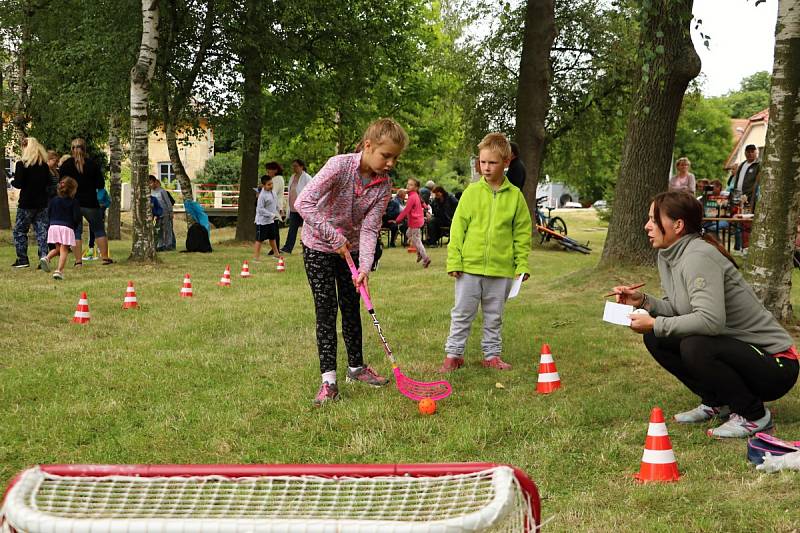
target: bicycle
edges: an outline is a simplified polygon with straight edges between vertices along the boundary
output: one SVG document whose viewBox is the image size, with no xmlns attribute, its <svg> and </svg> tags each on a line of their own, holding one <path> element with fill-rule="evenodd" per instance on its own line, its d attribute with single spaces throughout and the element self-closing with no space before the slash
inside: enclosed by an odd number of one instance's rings
<svg viewBox="0 0 800 533">
<path fill-rule="evenodd" d="M 563 219 L 557 216 L 552 216 L 552 211 L 554 208 L 548 207 L 544 207 L 548 212 L 546 216 L 543 212 L 542 208 L 547 196 L 543 196 L 536 199 L 536 209 L 535 213 L 537 230 L 541 236 L 540 244 L 550 240 L 553 236 L 551 231 L 566 237 L 568 232 L 566 224 Z M 546 229 L 550 230 L 550 232 L 544 230 Z"/>
<path fill-rule="evenodd" d="M 571 251 L 577 251 L 584 254 L 588 254 L 592 251 L 588 244 L 584 245 L 568 237 L 566 223 L 559 217 L 555 217 L 551 216 L 552 208 L 547 207 L 548 211 L 547 217 L 541 210 L 540 205 L 547 197 L 537 198 L 536 221 L 536 228 L 541 236 L 541 243 L 553 239 L 566 250 Z"/>
</svg>

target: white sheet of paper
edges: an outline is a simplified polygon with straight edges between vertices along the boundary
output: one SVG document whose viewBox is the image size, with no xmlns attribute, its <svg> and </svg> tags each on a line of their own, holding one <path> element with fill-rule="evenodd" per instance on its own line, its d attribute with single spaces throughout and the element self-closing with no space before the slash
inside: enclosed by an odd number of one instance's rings
<svg viewBox="0 0 800 533">
<path fill-rule="evenodd" d="M 520 276 L 516 278 L 512 284 L 510 291 L 508 295 L 507 299 L 515 298 L 519 293 L 524 275 L 520 275 Z"/>
<path fill-rule="evenodd" d="M 626 326 L 630 326 L 631 322 L 630 318 L 628 316 L 633 312 L 634 307 L 630 305 L 620 304 L 612 302 L 606 302 L 603 315 L 603 320 L 609 323 Z"/>
</svg>

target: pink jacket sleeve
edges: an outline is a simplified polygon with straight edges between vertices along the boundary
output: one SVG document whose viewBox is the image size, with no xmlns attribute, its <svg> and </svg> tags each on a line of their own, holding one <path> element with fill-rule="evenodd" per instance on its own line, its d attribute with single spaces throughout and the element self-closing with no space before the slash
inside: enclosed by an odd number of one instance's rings
<svg viewBox="0 0 800 533">
<path fill-rule="evenodd" d="M 420 199 L 418 194 L 409 194 L 407 204 L 401 212 L 396 219 L 397 224 L 399 224 L 408 216 L 409 216 L 417 209 L 421 210 L 421 206 Z"/>
<path fill-rule="evenodd" d="M 302 191 L 295 200 L 295 208 L 302 217 L 304 224 L 309 224 L 318 232 L 321 238 L 331 244 L 333 248 L 339 248 L 345 244 L 346 238 L 337 231 L 318 210 L 318 204 L 321 197 L 336 187 L 340 174 L 340 166 L 332 157 Z"/>
</svg>

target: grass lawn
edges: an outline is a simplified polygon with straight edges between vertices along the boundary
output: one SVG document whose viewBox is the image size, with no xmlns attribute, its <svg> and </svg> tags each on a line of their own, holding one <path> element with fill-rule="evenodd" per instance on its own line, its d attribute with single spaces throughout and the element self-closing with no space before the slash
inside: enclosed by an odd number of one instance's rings
<svg viewBox="0 0 800 533">
<path fill-rule="evenodd" d="M 797 531 L 800 527 L 798 473 L 761 475 L 745 461 L 745 441 L 711 441 L 704 428 L 667 423 L 682 477 L 679 483 L 641 486 L 629 476 L 638 471 L 651 407 L 661 406 L 668 418 L 698 401 L 649 357 L 639 337 L 626 328 L 602 323 L 603 294 L 615 283 L 645 281 L 650 291 L 658 292 L 656 269 L 616 272 L 595 269 L 606 230 L 591 211 L 561 213 L 578 241 L 590 240 L 594 251 L 590 256 L 564 252 L 552 246 L 536 247 L 532 253 L 533 277 L 505 310 L 505 359 L 515 365 L 511 372 L 486 371 L 480 367 L 479 326 L 473 328 L 465 368 L 449 376 L 454 392 L 433 417 L 420 417 L 415 405 L 391 387 L 375 389 L 340 383 L 341 402 L 316 410 L 310 405 L 319 383 L 312 302 L 299 253 L 286 257 L 286 273 L 276 273 L 271 259 L 250 266 L 254 276 L 246 281 L 237 277 L 242 260 L 250 257 L 250 247 L 229 242 L 233 229 L 214 231 L 215 251 L 211 254 L 160 253 L 161 265 L 145 267 L 126 263 L 130 241 L 112 242 L 114 266 L 87 263 L 79 271 L 68 266 L 62 283 L 33 268 L 19 271 L 8 268 L 15 258 L 8 231 L 4 232 L 0 255 L 0 402 L 3 414 L 0 429 L 0 478 L 5 481 L 22 468 L 35 463 L 242 463 L 495 461 L 519 465 L 539 486 L 547 531 Z M 431 269 L 423 270 L 404 249 L 386 249 L 379 271 L 371 276 L 372 297 L 387 336 L 407 376 L 425 381 L 437 378 L 453 300 L 452 280 L 444 274 L 445 248 L 433 248 Z M 800 395 L 796 390 L 771 405 L 780 437 L 800 439 Z M 546 397 L 535 393 L 540 346 L 549 342 L 564 388 Z M 384 374 L 390 372 L 376 335 L 366 317 L 363 321 L 365 358 Z M 81 291 L 88 292 L 92 321 L 83 327 L 69 323 Z M 122 311 L 121 306 L 128 279 L 134 281 L 141 309 Z M 177 297 L 186 272 L 193 276 L 195 298 Z M 231 264 L 234 285 L 226 290 L 216 285 L 226 264 Z M 340 339 L 340 375 L 346 362 Z"/>
</svg>

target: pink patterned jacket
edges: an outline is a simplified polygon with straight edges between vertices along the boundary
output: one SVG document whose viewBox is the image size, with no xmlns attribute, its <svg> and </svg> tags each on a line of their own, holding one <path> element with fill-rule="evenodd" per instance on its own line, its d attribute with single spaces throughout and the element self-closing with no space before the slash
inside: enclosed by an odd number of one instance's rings
<svg viewBox="0 0 800 533">
<path fill-rule="evenodd" d="M 348 241 L 353 251 L 359 251 L 359 272 L 370 274 L 376 244 L 382 223 L 382 217 L 391 196 L 391 185 L 388 175 L 375 175 L 371 181 L 364 185 L 358 171 L 361 160 L 361 153 L 332 156 L 304 189 L 295 202 L 296 209 L 303 219 L 302 241 L 305 246 L 317 251 L 333 253 Z"/>
</svg>

